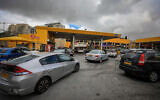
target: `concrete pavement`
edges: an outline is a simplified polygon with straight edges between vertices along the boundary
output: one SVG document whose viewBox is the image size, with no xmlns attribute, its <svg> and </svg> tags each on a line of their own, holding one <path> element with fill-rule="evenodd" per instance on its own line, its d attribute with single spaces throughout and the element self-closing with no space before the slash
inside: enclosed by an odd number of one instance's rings
<svg viewBox="0 0 160 100">
<path fill-rule="evenodd" d="M 107 61 L 105 61 L 101 63 L 88 62 L 84 60 L 84 56 L 83 54 L 79 54 L 74 57 L 79 60 L 81 65 L 79 72 L 75 73 L 73 73 L 58 81 L 51 86 L 48 91 L 47 90 L 44 94 L 38 95 L 34 94 L 30 94 L 25 96 L 6 96 L 2 94 L 0 94 L 0 100 L 14 100 L 12 99 L 19 100 L 159 100 L 160 96 L 160 82 L 154 83 L 150 83 L 144 80 L 138 78 L 126 76 L 123 71 L 121 71 L 118 67 L 118 63 L 115 62 L 120 58 L 111 58 Z"/>
</svg>

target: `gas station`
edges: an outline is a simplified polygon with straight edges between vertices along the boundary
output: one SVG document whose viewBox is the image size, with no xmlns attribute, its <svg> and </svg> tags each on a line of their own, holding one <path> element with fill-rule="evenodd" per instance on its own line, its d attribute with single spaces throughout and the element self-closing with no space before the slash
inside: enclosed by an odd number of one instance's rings
<svg viewBox="0 0 160 100">
<path fill-rule="evenodd" d="M 6 37 L 0 38 L 0 41 L 5 41 L 9 43 L 7 43 L 9 48 L 16 47 L 16 46 L 24 44 L 24 45 L 32 50 L 37 50 L 48 51 L 52 51 L 47 49 L 51 49 L 55 47 L 55 39 L 58 38 L 63 38 L 67 40 L 70 40 L 72 49 L 75 49 L 75 41 L 76 39 L 80 40 L 84 40 L 91 41 L 96 40 L 100 41 L 100 49 L 102 49 L 103 45 L 103 40 L 105 40 L 115 38 L 120 38 L 121 35 L 119 34 L 112 33 L 100 32 L 92 31 L 82 30 L 68 29 L 62 28 L 58 28 L 43 26 L 36 26 L 36 31 L 35 33 L 25 34 L 18 34 L 18 36 L 16 37 Z"/>
<path fill-rule="evenodd" d="M 100 40 L 101 42 L 101 50 L 103 45 L 103 40 L 105 40 L 113 38 L 120 38 L 121 35 L 119 34 L 110 33 L 102 32 L 91 31 L 81 30 L 65 29 L 61 28 L 57 28 L 42 26 L 38 26 L 36 27 L 36 31 L 37 33 L 35 34 L 42 34 L 46 36 L 43 36 L 48 38 L 44 40 L 48 40 L 46 42 L 46 44 L 52 43 L 53 45 L 55 41 L 55 38 L 66 38 L 66 39 L 71 41 L 72 49 L 76 48 L 75 47 L 75 43 L 74 45 L 76 39 L 83 40 Z"/>
</svg>

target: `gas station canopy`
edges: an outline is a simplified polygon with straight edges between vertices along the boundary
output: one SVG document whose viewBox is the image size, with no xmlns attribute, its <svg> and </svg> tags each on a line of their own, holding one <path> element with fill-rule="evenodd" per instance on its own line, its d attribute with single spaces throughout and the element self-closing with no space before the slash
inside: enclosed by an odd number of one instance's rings
<svg viewBox="0 0 160 100">
<path fill-rule="evenodd" d="M 8 37 L 0 38 L 0 41 L 15 41 L 28 42 L 34 42 L 31 40 L 29 40 L 25 38 L 14 36 L 12 37 Z"/>
<path fill-rule="evenodd" d="M 104 42 L 109 42 L 116 43 L 125 44 L 129 44 L 130 42 L 130 40 L 126 39 L 115 38 L 113 39 L 104 40 Z"/>
<path fill-rule="evenodd" d="M 140 43 L 147 42 L 153 42 L 160 41 L 160 37 L 153 37 L 149 38 L 145 38 L 141 39 L 137 39 L 133 42 L 139 43 L 142 42 Z"/>
<path fill-rule="evenodd" d="M 48 32 L 48 33 L 53 34 L 55 38 L 63 38 L 72 39 L 73 35 L 75 38 L 75 39 L 90 40 L 99 40 L 103 39 L 103 40 L 105 39 L 118 38 L 122 35 L 118 34 L 110 33 L 102 32 L 90 31 L 82 30 L 66 29 L 61 28 L 57 28 L 42 26 L 37 26 L 36 29 L 45 30 L 49 31 Z"/>
</svg>

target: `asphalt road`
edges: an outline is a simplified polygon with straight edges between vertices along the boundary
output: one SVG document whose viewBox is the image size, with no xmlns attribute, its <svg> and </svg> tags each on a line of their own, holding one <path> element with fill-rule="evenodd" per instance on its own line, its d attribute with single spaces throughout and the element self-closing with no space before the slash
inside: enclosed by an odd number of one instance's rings
<svg viewBox="0 0 160 100">
<path fill-rule="evenodd" d="M 118 67 L 118 58 L 111 58 L 107 61 L 105 61 L 102 63 L 86 62 L 84 59 L 84 55 L 79 54 L 74 57 L 79 60 L 81 65 L 80 71 L 76 73 L 71 74 L 53 84 L 44 94 L 38 95 L 34 94 L 34 93 L 24 96 L 8 96 L 1 94 L 0 95 L 0 100 L 51 100 L 160 100 L 160 82 L 154 83 L 150 83 L 142 79 L 128 76 L 125 75 L 123 71 L 121 71 Z"/>
</svg>

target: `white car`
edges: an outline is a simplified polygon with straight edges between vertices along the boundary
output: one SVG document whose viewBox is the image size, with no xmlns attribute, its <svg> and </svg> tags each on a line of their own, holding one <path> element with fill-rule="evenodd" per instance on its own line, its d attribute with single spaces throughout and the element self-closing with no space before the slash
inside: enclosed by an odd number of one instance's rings
<svg viewBox="0 0 160 100">
<path fill-rule="evenodd" d="M 102 61 L 107 60 L 108 60 L 108 56 L 104 51 L 100 50 L 92 50 L 88 53 L 86 53 L 85 59 L 88 61 L 97 61 L 101 63 Z"/>
<path fill-rule="evenodd" d="M 24 52 L 28 54 L 32 54 L 37 53 L 40 51 L 32 50 L 31 50 L 25 47 L 21 47 L 20 49 Z"/>
<path fill-rule="evenodd" d="M 109 57 L 117 57 L 117 51 L 115 50 L 108 50 L 107 53 Z"/>
</svg>

